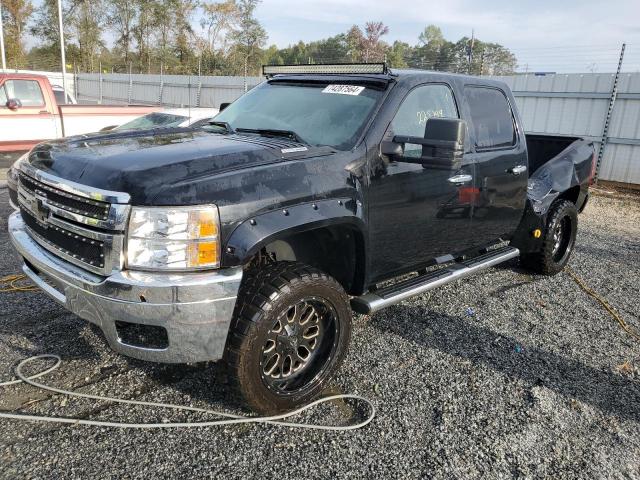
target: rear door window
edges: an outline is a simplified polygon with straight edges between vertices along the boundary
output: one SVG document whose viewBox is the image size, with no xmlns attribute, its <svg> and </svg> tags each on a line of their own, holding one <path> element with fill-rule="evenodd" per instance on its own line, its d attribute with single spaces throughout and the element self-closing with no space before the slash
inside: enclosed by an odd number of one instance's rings
<svg viewBox="0 0 640 480">
<path fill-rule="evenodd" d="M 4 85 L 0 86 L 0 107 L 6 107 L 6 104 L 8 100 L 5 90 Z"/>
<path fill-rule="evenodd" d="M 476 140 L 476 148 L 481 149 L 507 148 L 515 145 L 517 140 L 513 116 L 509 103 L 504 93 L 499 89 L 488 87 L 467 86 L 464 91 L 468 102 Z"/>
<path fill-rule="evenodd" d="M 9 80 L 5 82 L 6 96 L 10 99 L 16 99 L 20 101 L 23 107 L 37 107 L 44 106 L 44 98 L 39 83 L 33 80 Z"/>
</svg>

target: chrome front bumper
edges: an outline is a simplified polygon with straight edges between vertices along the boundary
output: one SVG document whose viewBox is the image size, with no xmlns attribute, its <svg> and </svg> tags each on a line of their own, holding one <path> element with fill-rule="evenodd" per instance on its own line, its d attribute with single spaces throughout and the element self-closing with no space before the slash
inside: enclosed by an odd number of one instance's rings
<svg viewBox="0 0 640 480">
<path fill-rule="evenodd" d="M 9 217 L 8 228 L 11 241 L 25 261 L 24 272 L 37 286 L 76 315 L 100 327 L 111 347 L 119 353 L 143 360 L 172 363 L 183 363 L 216 360 L 222 357 L 231 320 L 242 276 L 242 268 L 224 269 L 208 273 L 154 273 L 122 271 L 105 278 L 86 271 L 53 255 L 36 243 L 28 234 L 19 212 L 15 212 Z M 152 348 L 125 343 L 116 327 L 116 321 L 166 328 L 167 348 Z"/>
</svg>

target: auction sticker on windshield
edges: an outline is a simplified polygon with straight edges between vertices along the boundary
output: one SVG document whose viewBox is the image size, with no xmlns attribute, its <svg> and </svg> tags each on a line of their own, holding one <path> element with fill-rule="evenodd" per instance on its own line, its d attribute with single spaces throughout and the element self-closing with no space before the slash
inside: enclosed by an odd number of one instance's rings
<svg viewBox="0 0 640 480">
<path fill-rule="evenodd" d="M 366 88 L 362 86 L 346 85 L 339 85 L 333 84 L 335 85 L 329 85 L 321 92 L 326 93 L 338 94 L 351 95 L 358 95 Z"/>
</svg>

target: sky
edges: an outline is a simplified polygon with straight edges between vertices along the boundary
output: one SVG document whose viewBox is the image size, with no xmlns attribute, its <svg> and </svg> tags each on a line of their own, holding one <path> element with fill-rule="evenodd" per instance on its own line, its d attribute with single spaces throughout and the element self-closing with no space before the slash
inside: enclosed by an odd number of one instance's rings
<svg viewBox="0 0 640 480">
<path fill-rule="evenodd" d="M 264 0 L 255 13 L 269 34 L 269 42 L 283 47 L 301 40 L 316 40 L 344 32 L 353 24 L 361 25 L 370 20 L 380 20 L 390 27 L 390 33 L 384 38 L 389 42 L 400 40 L 415 45 L 421 31 L 429 24 L 439 25 L 448 40 L 455 41 L 474 30 L 476 36 L 484 41 L 497 42 L 511 49 L 519 59 L 520 70 L 539 71 L 586 71 L 611 72 L 617 65 L 620 47 L 624 41 L 628 44 L 625 65 L 627 71 L 640 70 L 640 0 L 481 0 L 447 0 L 443 1 L 397 0 Z"/>
<path fill-rule="evenodd" d="M 399 39 L 415 46 L 421 31 L 430 23 L 441 27 L 446 39 L 454 41 L 474 31 L 476 37 L 484 41 L 501 43 L 515 53 L 518 59 L 518 71 L 556 71 L 566 73 L 595 71 L 600 73 L 615 71 L 622 42 L 627 44 L 623 71 L 640 71 L 640 0 L 379 0 L 262 0 L 256 11 L 256 16 L 269 34 L 269 45 L 274 44 L 281 48 L 299 42 L 317 40 L 345 32 L 354 24 L 362 25 L 367 21 L 383 21 L 391 30 L 383 39 L 389 43 Z M 201 15 L 198 11 L 193 20 L 194 30 L 200 30 Z M 31 38 L 28 42 L 30 48 L 37 40 Z M 34 0 L 34 4 L 39 5 L 41 0 Z"/>
</svg>

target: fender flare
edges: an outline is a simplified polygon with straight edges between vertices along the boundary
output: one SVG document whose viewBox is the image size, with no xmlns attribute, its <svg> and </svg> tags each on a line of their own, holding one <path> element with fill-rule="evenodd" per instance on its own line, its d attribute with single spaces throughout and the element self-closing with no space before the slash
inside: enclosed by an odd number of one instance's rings
<svg viewBox="0 0 640 480">
<path fill-rule="evenodd" d="M 247 219 L 237 226 L 227 240 L 222 257 L 224 267 L 242 265 L 250 259 L 262 248 L 272 242 L 290 235 L 333 225 L 348 225 L 361 234 L 363 240 L 366 241 L 364 216 L 362 203 L 351 198 L 337 198 L 301 204 L 271 211 Z"/>
</svg>

